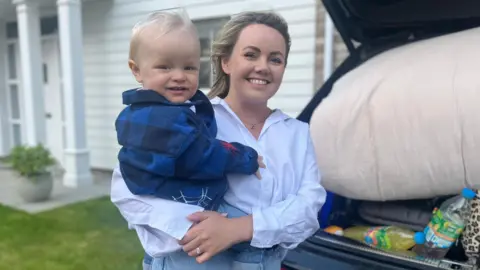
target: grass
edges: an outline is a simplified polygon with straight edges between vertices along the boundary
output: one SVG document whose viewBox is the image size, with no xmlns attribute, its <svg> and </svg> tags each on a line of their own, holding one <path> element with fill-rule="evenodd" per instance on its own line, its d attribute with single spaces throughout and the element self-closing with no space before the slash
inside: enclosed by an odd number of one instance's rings
<svg viewBox="0 0 480 270">
<path fill-rule="evenodd" d="M 134 231 L 128 230 L 126 223 L 112 204 L 107 198 L 101 198 L 34 215 L 21 212 L 0 205 L 0 269 L 19 270 L 114 270 L 130 270 L 141 269 L 142 249 Z"/>
</svg>

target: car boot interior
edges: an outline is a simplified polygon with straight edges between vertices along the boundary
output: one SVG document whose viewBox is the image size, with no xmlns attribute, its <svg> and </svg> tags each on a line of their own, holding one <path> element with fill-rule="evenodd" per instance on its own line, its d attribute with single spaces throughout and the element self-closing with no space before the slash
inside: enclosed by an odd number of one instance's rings
<svg viewBox="0 0 480 270">
<path fill-rule="evenodd" d="M 349 50 L 350 54 L 318 91 L 298 117 L 300 121 L 309 122 L 314 111 L 329 94 L 336 81 L 344 75 L 380 53 L 393 48 L 421 40 L 448 34 L 480 26 L 480 1 L 454 0 L 347 0 L 322 0 L 343 40 Z M 420 200 L 377 202 L 354 200 L 337 195 L 333 195 L 332 208 L 326 223 L 344 228 L 359 225 L 375 226 L 380 225 L 398 225 L 417 231 L 422 231 L 431 218 L 433 209 L 455 194 L 448 196 Z M 333 256 L 340 256 L 338 251 L 342 251 L 342 256 L 348 256 L 369 257 L 380 262 L 387 264 L 393 260 L 401 260 L 402 255 L 394 256 L 371 249 L 343 237 L 319 232 L 317 236 L 307 241 L 306 248 L 316 252 L 320 250 Z M 451 263 L 445 265 L 446 269 L 464 269 L 466 258 L 461 244 L 458 240 L 444 258 Z M 439 269 L 432 267 L 441 265 L 441 263 L 426 259 L 425 261 L 405 260 L 403 265 L 416 265 L 412 269 Z"/>
</svg>

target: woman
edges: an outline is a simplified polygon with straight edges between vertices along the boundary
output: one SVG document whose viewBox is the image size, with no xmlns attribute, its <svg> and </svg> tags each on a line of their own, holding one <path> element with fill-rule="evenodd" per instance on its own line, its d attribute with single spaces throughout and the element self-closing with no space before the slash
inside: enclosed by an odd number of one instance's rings
<svg viewBox="0 0 480 270">
<path fill-rule="evenodd" d="M 262 180 L 254 176 L 228 175 L 229 188 L 224 198 L 225 202 L 219 212 L 210 212 L 194 206 L 159 199 L 134 196 L 128 190 L 118 170 L 114 171 L 112 182 L 112 199 L 131 227 L 135 229 L 146 252 L 145 268 L 181 270 L 198 269 L 279 269 L 286 250 L 293 248 L 310 236 L 319 228 L 317 215 L 325 199 L 325 191 L 320 184 L 320 178 L 310 137 L 308 125 L 286 115 L 279 110 L 271 110 L 266 103 L 279 89 L 287 62 L 290 46 L 290 39 L 287 25 L 283 19 L 274 13 L 247 12 L 236 16 L 226 23 L 212 49 L 212 59 L 216 73 L 216 80 L 210 93 L 218 127 L 218 139 L 239 142 L 255 148 L 264 159 L 266 168 L 261 170 Z"/>
</svg>

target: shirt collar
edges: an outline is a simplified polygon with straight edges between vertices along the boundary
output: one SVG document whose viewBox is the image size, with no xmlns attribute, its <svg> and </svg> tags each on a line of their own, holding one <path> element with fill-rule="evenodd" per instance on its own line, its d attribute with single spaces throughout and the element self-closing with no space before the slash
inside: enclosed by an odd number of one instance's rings
<svg viewBox="0 0 480 270">
<path fill-rule="evenodd" d="M 123 100 L 123 104 L 128 105 L 145 103 L 146 104 L 151 103 L 160 104 L 164 106 L 179 106 L 190 107 L 194 106 L 194 111 L 199 118 L 200 116 L 209 128 L 214 124 L 214 110 L 207 97 L 202 91 L 198 90 L 195 94 L 191 99 L 184 103 L 173 103 L 169 101 L 162 95 L 152 90 L 145 90 L 131 89 L 123 92 L 122 96 Z"/>
<path fill-rule="evenodd" d="M 278 109 L 274 109 L 274 110 L 271 115 L 267 118 L 267 122 L 270 122 L 270 124 L 277 123 L 277 122 L 286 121 L 293 118 Z M 210 101 L 214 107 L 220 106 L 222 107 L 229 113 L 233 116 L 238 119 L 236 115 L 225 101 L 225 100 L 219 97 L 215 97 L 210 100 Z"/>
<path fill-rule="evenodd" d="M 203 104 L 208 104 L 208 99 L 202 91 L 198 90 L 192 98 L 188 101 L 184 103 L 173 103 L 167 100 L 166 98 L 155 91 L 147 89 L 140 90 L 137 88 L 131 89 L 123 92 L 122 95 L 123 105 L 129 105 L 139 103 L 157 103 L 165 105 L 182 106 L 187 106 L 189 107 L 195 105 L 195 106 Z"/>
</svg>

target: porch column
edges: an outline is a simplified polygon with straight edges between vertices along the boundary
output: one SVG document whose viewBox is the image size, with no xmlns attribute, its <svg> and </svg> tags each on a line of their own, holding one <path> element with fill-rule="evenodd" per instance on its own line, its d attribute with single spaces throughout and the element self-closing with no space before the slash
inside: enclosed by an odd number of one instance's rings
<svg viewBox="0 0 480 270">
<path fill-rule="evenodd" d="M 8 155 L 9 147 L 9 143 L 10 135 L 8 127 L 8 106 L 6 82 L 5 81 L 7 71 L 4 64 L 0 66 L 0 157 Z M 6 63 L 5 53 L 2 53 L 7 51 L 6 40 L 6 26 L 4 21 L 0 19 L 0 53 L 0 63 Z"/>
<path fill-rule="evenodd" d="M 91 184 L 92 180 L 90 169 L 89 151 L 87 147 L 85 116 L 84 77 L 83 64 L 83 39 L 81 12 L 81 0 L 57 0 L 59 32 L 63 86 L 66 130 L 65 168 L 64 185 L 74 187 Z"/>
<path fill-rule="evenodd" d="M 18 24 L 19 44 L 21 63 L 21 77 L 23 89 L 23 97 L 22 101 L 24 109 L 25 115 L 24 114 L 26 137 L 26 144 L 33 146 L 39 143 L 46 145 L 46 127 L 43 88 L 43 76 L 41 49 L 40 26 L 40 19 L 39 14 L 38 1 L 34 0 L 12 0 L 16 7 Z"/>
</svg>

